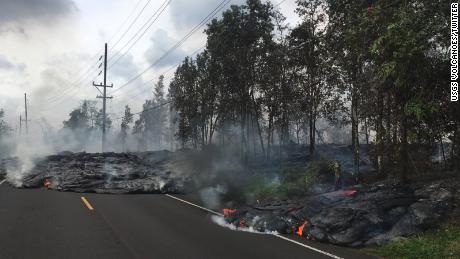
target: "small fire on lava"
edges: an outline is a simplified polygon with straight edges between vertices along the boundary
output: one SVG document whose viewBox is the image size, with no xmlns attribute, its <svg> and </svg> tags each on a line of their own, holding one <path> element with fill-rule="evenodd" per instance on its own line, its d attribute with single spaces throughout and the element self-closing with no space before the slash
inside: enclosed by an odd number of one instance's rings
<svg viewBox="0 0 460 259">
<path fill-rule="evenodd" d="M 44 187 L 46 188 L 50 188 L 51 186 L 51 181 L 50 180 L 46 178 L 44 181 Z"/>
<path fill-rule="evenodd" d="M 309 223 L 307 219 L 304 223 L 299 226 L 296 232 L 297 235 L 302 236 L 303 230 L 306 224 L 307 225 Z"/>
<path fill-rule="evenodd" d="M 223 211 L 224 215 L 227 216 L 236 212 L 236 209 L 224 208 Z"/>
</svg>

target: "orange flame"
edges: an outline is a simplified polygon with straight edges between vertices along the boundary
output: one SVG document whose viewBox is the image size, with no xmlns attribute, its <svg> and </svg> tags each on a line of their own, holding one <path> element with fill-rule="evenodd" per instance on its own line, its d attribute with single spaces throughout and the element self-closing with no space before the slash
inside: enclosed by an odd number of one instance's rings
<svg viewBox="0 0 460 259">
<path fill-rule="evenodd" d="M 46 188 L 50 188 L 51 186 L 51 181 L 49 179 L 45 179 L 45 182 L 43 184 Z"/>
<path fill-rule="evenodd" d="M 236 209 L 224 208 L 223 211 L 224 215 L 227 216 L 236 212 Z"/>
<path fill-rule="evenodd" d="M 305 226 L 305 225 L 309 223 L 307 219 L 303 224 L 299 226 L 297 232 L 296 230 L 296 234 L 299 234 L 297 235 L 302 236 L 303 230 Z"/>
</svg>

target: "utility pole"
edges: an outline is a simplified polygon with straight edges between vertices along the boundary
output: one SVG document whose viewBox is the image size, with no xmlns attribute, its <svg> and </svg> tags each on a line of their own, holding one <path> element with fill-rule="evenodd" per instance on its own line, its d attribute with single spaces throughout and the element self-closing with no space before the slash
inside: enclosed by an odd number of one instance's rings
<svg viewBox="0 0 460 259">
<path fill-rule="evenodd" d="M 25 113 L 25 123 L 26 135 L 28 135 L 28 117 L 27 102 L 27 97 L 25 92 L 24 97 Z"/>
<path fill-rule="evenodd" d="M 98 95 L 97 98 L 99 98 L 103 99 L 103 108 L 102 137 L 102 152 L 106 151 L 105 150 L 106 132 L 106 99 L 110 99 L 114 97 L 109 97 L 105 94 L 107 94 L 107 89 L 105 88 L 109 87 L 113 87 L 113 83 L 109 86 L 106 84 L 107 74 L 107 43 L 105 43 L 104 58 L 104 67 L 103 84 L 95 84 L 93 81 L 93 86 L 98 87 L 103 87 L 103 94 L 102 96 Z"/>
<path fill-rule="evenodd" d="M 19 131 L 19 135 L 22 135 L 22 115 L 20 115 L 19 118 L 19 126 L 20 124 Z"/>
</svg>

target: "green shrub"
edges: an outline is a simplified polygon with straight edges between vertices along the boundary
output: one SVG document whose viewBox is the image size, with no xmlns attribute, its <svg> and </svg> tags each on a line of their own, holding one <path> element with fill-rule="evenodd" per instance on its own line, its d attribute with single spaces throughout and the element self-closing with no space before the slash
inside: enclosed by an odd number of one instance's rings
<svg viewBox="0 0 460 259">
<path fill-rule="evenodd" d="M 368 248 L 364 249 L 365 252 L 385 258 L 406 258 L 429 259 L 436 258 L 449 259 L 460 258 L 460 227 L 456 226 L 445 226 L 437 230 L 428 232 L 423 234 L 398 241 L 391 242 L 380 247 Z"/>
</svg>

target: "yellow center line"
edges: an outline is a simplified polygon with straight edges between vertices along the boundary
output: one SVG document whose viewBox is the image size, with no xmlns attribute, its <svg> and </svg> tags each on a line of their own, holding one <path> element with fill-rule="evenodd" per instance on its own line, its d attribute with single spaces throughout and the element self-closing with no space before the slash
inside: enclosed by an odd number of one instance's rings
<svg viewBox="0 0 460 259">
<path fill-rule="evenodd" d="M 92 211 L 93 209 L 94 211 L 94 209 L 87 199 L 86 198 L 82 196 L 81 199 L 88 209 Z"/>
</svg>

